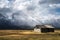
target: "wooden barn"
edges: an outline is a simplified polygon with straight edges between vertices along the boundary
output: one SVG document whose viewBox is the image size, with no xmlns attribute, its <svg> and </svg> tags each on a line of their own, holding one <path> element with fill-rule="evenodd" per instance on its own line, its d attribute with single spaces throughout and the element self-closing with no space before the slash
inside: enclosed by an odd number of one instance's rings
<svg viewBox="0 0 60 40">
<path fill-rule="evenodd" d="M 34 32 L 43 32 L 41 33 L 48 32 L 54 32 L 54 27 L 51 25 L 36 25 L 34 28 Z"/>
</svg>

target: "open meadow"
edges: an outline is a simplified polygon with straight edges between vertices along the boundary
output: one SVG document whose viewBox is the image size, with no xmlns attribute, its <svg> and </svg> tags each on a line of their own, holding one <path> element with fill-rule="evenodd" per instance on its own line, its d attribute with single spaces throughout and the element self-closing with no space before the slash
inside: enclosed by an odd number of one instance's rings
<svg viewBox="0 0 60 40">
<path fill-rule="evenodd" d="M 60 30 L 55 30 L 55 32 L 51 33 L 39 33 L 35 32 L 32 30 L 0 30 L 0 40 L 60 40 Z"/>
</svg>

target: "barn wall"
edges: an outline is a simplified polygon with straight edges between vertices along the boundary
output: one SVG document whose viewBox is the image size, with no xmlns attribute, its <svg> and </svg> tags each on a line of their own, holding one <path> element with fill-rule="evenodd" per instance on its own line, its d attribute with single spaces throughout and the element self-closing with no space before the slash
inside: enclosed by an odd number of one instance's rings
<svg viewBox="0 0 60 40">
<path fill-rule="evenodd" d="M 41 28 L 41 32 L 54 32 L 54 28 Z"/>
<path fill-rule="evenodd" d="M 35 32 L 41 32 L 41 29 L 39 29 L 35 28 L 34 31 Z"/>
</svg>

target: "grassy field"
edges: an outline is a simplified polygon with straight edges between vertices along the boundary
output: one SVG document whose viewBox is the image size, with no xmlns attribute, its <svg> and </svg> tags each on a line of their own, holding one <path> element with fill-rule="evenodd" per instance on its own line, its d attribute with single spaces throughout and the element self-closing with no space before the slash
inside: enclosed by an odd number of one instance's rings
<svg viewBox="0 0 60 40">
<path fill-rule="evenodd" d="M 0 30 L 0 40 L 60 40 L 60 30 L 55 30 L 55 32 L 53 33 L 39 33 L 35 32 L 32 30 Z"/>
</svg>

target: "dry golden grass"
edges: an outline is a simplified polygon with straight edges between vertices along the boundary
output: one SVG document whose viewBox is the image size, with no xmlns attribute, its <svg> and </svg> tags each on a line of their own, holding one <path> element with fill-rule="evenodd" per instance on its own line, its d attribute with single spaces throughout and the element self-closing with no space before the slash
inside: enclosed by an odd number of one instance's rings
<svg viewBox="0 0 60 40">
<path fill-rule="evenodd" d="M 55 30 L 55 32 L 53 33 L 49 32 L 51 33 L 39 33 L 35 32 L 32 30 L 0 30 L 0 40 L 60 40 L 60 30 Z"/>
</svg>

